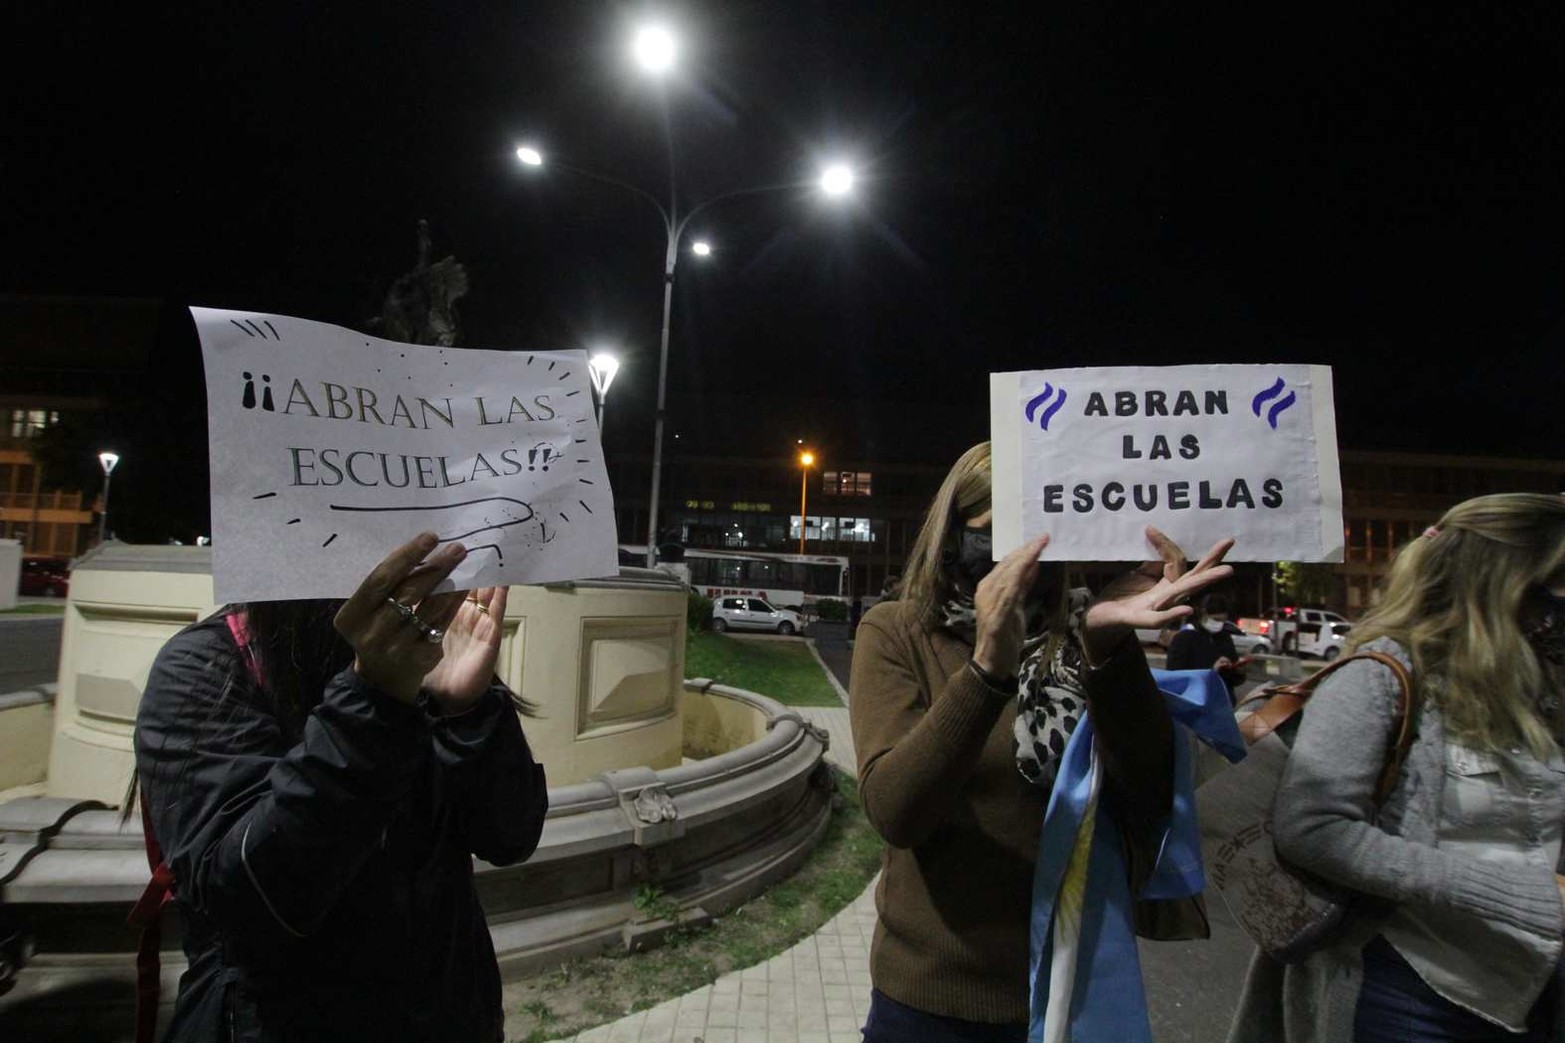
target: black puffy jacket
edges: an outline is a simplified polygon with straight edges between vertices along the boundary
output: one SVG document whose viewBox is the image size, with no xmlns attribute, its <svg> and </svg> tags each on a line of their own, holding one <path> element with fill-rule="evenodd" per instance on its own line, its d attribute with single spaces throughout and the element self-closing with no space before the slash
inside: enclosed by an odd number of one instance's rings
<svg viewBox="0 0 1565 1043">
<path fill-rule="evenodd" d="M 499 976 L 494 950 L 474 889 L 472 854 L 500 866 L 525 860 L 538 844 L 548 801 L 543 770 L 533 759 L 506 689 L 496 683 L 469 712 L 443 718 L 427 702 L 405 705 L 369 686 L 349 668 L 333 678 L 298 734 L 287 734 L 268 693 L 248 676 L 222 613 L 182 631 L 164 646 L 151 670 L 138 715 L 135 744 L 142 794 L 176 884 L 189 968 L 181 980 L 174 1020 L 164 1040 L 259 1040 L 492 1041 L 504 1038 Z"/>
</svg>

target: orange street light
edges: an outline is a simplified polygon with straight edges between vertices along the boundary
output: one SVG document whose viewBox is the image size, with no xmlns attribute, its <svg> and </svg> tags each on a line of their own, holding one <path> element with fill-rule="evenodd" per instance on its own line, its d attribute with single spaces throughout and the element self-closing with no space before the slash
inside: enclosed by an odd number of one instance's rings
<svg viewBox="0 0 1565 1043">
<path fill-rule="evenodd" d="M 801 468 L 801 515 L 799 552 L 802 556 L 805 552 L 805 535 L 807 527 L 807 484 L 808 470 L 815 460 L 814 454 L 806 450 L 801 452 L 798 458 Z"/>
</svg>

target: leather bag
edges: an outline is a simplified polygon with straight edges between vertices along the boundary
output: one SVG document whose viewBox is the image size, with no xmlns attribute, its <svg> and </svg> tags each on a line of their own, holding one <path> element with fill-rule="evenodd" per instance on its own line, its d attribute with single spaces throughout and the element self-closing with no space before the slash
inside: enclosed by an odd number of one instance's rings
<svg viewBox="0 0 1565 1043">
<path fill-rule="evenodd" d="M 1396 782 L 1409 749 L 1414 731 L 1414 690 L 1408 670 L 1396 658 L 1380 652 L 1363 652 L 1336 660 L 1301 682 L 1266 686 L 1236 707 L 1236 719 L 1247 746 L 1247 758 L 1202 783 L 1197 792 L 1202 850 L 1209 888 L 1216 891 L 1236 922 L 1270 957 L 1285 963 L 1295 962 L 1332 940 L 1356 894 L 1289 865 L 1277 856 L 1273 842 L 1273 808 L 1302 709 L 1317 686 L 1334 672 L 1352 661 L 1373 660 L 1391 668 L 1400 686 L 1400 700 L 1385 763 L 1374 793 L 1376 815 Z"/>
</svg>

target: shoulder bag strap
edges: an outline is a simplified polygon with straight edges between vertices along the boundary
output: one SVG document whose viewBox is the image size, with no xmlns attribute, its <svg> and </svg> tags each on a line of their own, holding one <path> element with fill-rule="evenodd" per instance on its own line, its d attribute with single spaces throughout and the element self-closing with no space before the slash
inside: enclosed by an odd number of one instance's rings
<svg viewBox="0 0 1565 1043">
<path fill-rule="evenodd" d="M 1410 674 L 1401 661 L 1390 655 L 1380 652 L 1361 652 L 1351 658 L 1372 658 L 1391 670 L 1397 679 L 1399 688 L 1398 725 L 1394 742 L 1390 744 L 1386 761 L 1375 790 L 1374 803 L 1378 809 L 1389 795 L 1396 782 L 1409 751 L 1416 728 L 1415 693 Z"/>
<path fill-rule="evenodd" d="M 1336 660 L 1317 671 L 1311 676 L 1295 683 L 1278 687 L 1257 710 L 1238 723 L 1247 745 L 1251 745 L 1275 730 L 1302 709 L 1318 685 L 1332 673 L 1355 660 L 1372 660 L 1386 666 L 1396 677 L 1400 688 L 1395 739 L 1389 744 L 1387 760 L 1376 786 L 1374 801 L 1377 806 L 1382 803 L 1394 785 L 1410 748 L 1416 724 L 1413 704 L 1414 690 L 1408 670 L 1397 658 L 1383 652 L 1363 651 Z"/>
</svg>

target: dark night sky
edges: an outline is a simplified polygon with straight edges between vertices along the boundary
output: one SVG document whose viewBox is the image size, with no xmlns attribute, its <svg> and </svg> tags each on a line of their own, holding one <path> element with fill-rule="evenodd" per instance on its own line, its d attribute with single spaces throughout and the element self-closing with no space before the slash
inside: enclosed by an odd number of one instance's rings
<svg viewBox="0 0 1565 1043">
<path fill-rule="evenodd" d="M 1374 5 L 1179 4 L 687 3 L 663 7 L 688 42 L 682 72 L 661 91 L 629 71 L 622 49 L 639 6 L 581 3 L 138 5 L 137 15 L 100 16 L 90 5 L 11 5 L 0 175 L 6 230 L 0 292 L 134 297 L 267 310 L 361 327 L 391 280 L 411 266 L 416 219 L 467 266 L 466 342 L 479 347 L 554 348 L 618 342 L 627 360 L 611 400 L 629 433 L 645 430 L 655 378 L 663 230 L 645 202 L 556 172 L 527 177 L 511 153 L 523 137 L 570 161 L 666 194 L 670 151 L 681 196 L 696 201 L 737 187 L 809 176 L 826 157 L 852 157 L 865 180 L 853 206 L 838 211 L 801 192 L 723 203 L 698 225 L 719 251 L 710 263 L 686 261 L 676 288 L 673 425 L 712 438 L 694 396 L 748 395 L 895 402 L 964 440 L 984 430 L 987 370 L 1078 365 L 1290 361 L 1334 364 L 1344 446 L 1560 457 L 1558 345 L 1564 332 L 1565 216 L 1560 183 L 1565 131 L 1565 19 L 1557 2 Z M 785 416 L 764 416 L 753 434 L 780 446 L 807 432 Z"/>
</svg>

